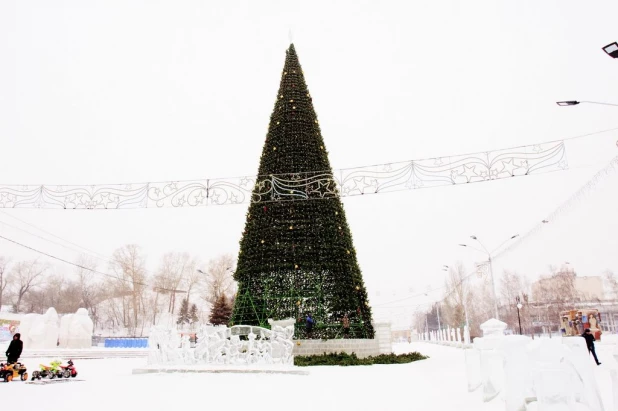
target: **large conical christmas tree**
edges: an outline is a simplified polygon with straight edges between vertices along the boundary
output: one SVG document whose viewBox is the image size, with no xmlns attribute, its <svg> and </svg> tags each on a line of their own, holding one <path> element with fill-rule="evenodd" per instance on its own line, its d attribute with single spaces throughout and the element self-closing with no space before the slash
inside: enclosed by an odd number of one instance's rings
<svg viewBox="0 0 618 411">
<path fill-rule="evenodd" d="M 312 102 L 294 46 L 290 45 L 287 51 L 279 89 L 261 158 L 257 179 L 242 238 L 235 277 L 239 286 L 231 323 L 268 326 L 268 319 L 280 320 L 291 317 L 297 319 L 295 335 L 299 338 L 334 338 L 343 336 L 342 319 L 346 313 L 350 321 L 350 338 L 373 338 L 372 318 L 365 288 L 343 207 L 333 181 L 331 168 Z M 305 330 L 305 317 L 310 313 L 316 325 L 310 333 Z"/>
</svg>

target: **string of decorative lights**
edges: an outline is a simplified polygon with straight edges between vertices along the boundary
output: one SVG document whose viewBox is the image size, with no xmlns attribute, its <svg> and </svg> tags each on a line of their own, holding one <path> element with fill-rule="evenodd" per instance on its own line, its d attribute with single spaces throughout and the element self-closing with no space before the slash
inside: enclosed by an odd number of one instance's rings
<svg viewBox="0 0 618 411">
<path fill-rule="evenodd" d="M 476 153 L 383 164 L 336 170 L 332 173 L 321 171 L 181 181 L 153 182 L 134 184 L 85 185 L 0 185 L 0 208 L 23 208 L 98 209 L 183 207 L 304 200 L 317 197 L 322 198 L 344 197 L 452 185 L 472 183 L 565 170 L 568 168 L 564 140 Z"/>
</svg>

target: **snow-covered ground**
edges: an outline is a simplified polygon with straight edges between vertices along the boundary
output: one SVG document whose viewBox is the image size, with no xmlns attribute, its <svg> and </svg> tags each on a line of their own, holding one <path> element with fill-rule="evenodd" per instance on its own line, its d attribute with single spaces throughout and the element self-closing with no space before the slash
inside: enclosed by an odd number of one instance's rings
<svg viewBox="0 0 618 411">
<path fill-rule="evenodd" d="M 430 359 L 409 364 L 347 367 L 308 367 L 309 375 L 256 374 L 175 374 L 132 375 L 132 369 L 145 365 L 145 359 L 76 360 L 79 382 L 38 385 L 15 382 L 0 386 L 0 392 L 11 393 L 10 397 L 26 409 L 40 407 L 41 401 L 67 401 L 67 407 L 92 411 L 127 410 L 195 409 L 199 408 L 271 410 L 283 407 L 295 410 L 414 410 L 432 409 L 466 411 L 501 411 L 505 409 L 500 398 L 485 404 L 481 400 L 480 392 L 467 393 L 463 351 L 459 349 L 422 343 L 395 344 L 394 349 L 397 353 L 416 351 L 429 355 Z M 598 353 L 603 365 L 596 370 L 606 410 L 612 409 L 611 386 L 609 371 L 615 364 L 608 346 L 598 345 Z M 39 361 L 27 361 L 26 364 L 32 371 Z"/>
</svg>

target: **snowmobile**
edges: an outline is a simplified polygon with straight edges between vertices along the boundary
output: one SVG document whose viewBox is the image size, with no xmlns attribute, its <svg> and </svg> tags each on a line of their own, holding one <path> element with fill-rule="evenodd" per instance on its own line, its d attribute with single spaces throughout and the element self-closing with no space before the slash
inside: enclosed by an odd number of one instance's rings
<svg viewBox="0 0 618 411">
<path fill-rule="evenodd" d="M 49 366 L 41 364 L 39 365 L 40 369 L 35 371 L 33 371 L 31 380 L 33 381 L 36 379 L 40 380 L 40 379 L 48 377 L 51 379 L 53 379 L 57 376 L 59 371 L 61 370 L 60 366 L 62 361 L 56 360 L 51 362 Z"/>
<path fill-rule="evenodd" d="M 56 376 L 59 378 L 71 378 L 69 377 L 75 378 L 77 375 L 77 371 L 72 360 L 68 360 L 67 365 L 65 366 L 60 365 L 60 369 L 57 371 Z"/>
<path fill-rule="evenodd" d="M 0 363 L 0 379 L 3 379 L 4 382 L 10 382 L 14 379 L 18 378 L 22 381 L 26 381 L 28 378 L 27 368 L 21 363 L 17 362 L 17 363 L 8 364 Z"/>
</svg>

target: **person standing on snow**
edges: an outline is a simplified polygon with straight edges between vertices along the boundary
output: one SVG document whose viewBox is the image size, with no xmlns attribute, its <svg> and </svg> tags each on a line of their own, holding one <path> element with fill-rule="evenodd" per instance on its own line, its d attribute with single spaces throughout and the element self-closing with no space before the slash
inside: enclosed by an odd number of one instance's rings
<svg viewBox="0 0 618 411">
<path fill-rule="evenodd" d="M 306 317 L 306 332 L 309 334 L 311 334 L 315 322 L 310 313 L 308 313 Z"/>
<path fill-rule="evenodd" d="M 23 348 L 23 342 L 20 338 L 20 333 L 16 333 L 13 337 L 13 339 L 9 345 L 7 351 L 6 350 L 7 363 L 11 364 L 17 362 L 17 361 L 21 355 Z"/>
<path fill-rule="evenodd" d="M 586 328 L 582 336 L 586 341 L 587 347 L 590 353 L 592 354 L 597 365 L 601 365 L 601 364 L 598 359 L 595 351 L 595 347 L 594 343 L 595 339 L 591 332 L 590 328 Z"/>
</svg>

